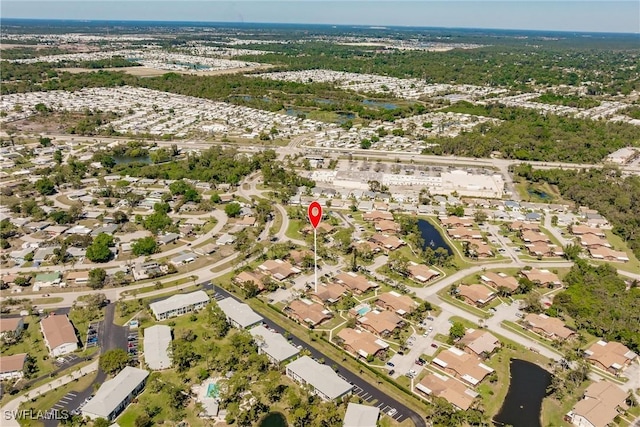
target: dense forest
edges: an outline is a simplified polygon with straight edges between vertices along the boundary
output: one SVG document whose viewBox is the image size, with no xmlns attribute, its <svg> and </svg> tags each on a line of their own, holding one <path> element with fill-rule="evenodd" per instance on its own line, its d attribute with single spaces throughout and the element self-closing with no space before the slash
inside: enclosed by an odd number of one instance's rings
<svg viewBox="0 0 640 427">
<path fill-rule="evenodd" d="M 283 45 L 264 45 L 248 46 L 258 49 L 274 50 L 278 53 L 239 57 L 246 60 L 280 65 L 281 69 L 328 69 L 351 72 L 379 74 L 402 78 L 419 78 L 431 83 L 448 83 L 499 86 L 527 90 L 530 84 L 545 86 L 560 85 L 579 86 L 587 82 L 591 93 L 627 94 L 640 88 L 640 54 L 637 50 L 561 49 L 551 47 L 537 51 L 528 46 L 492 46 L 467 50 L 456 49 L 445 52 L 434 52 L 394 50 L 381 53 L 377 50 L 342 46 L 329 43 L 309 42 Z"/>
<path fill-rule="evenodd" d="M 640 259 L 640 176 L 634 176 L 620 177 L 620 171 L 614 168 L 591 169 L 580 171 L 555 169 L 545 170 L 533 170 L 530 165 L 520 165 L 513 170 L 516 175 L 533 182 L 546 182 L 552 185 L 556 185 L 564 198 L 572 201 L 581 206 L 587 206 L 597 210 L 609 220 L 613 226 L 613 232 L 621 237 L 633 251 L 636 257 Z"/>
<path fill-rule="evenodd" d="M 500 104 L 474 105 L 467 102 L 460 102 L 444 110 L 448 111 L 492 117 L 505 121 L 499 125 L 492 126 L 487 124 L 480 125 L 473 132 L 465 133 L 453 138 L 428 139 L 430 143 L 439 144 L 425 150 L 425 154 L 450 154 L 475 157 L 488 157 L 495 151 L 499 151 L 505 158 L 536 161 L 570 162 L 579 163 L 596 163 L 617 149 L 630 145 L 640 145 L 640 128 L 631 124 L 606 122 L 552 115 L 542 115 L 533 110 L 505 106 Z"/>
<path fill-rule="evenodd" d="M 640 299 L 640 287 L 634 286 L 627 290 L 624 282 L 617 274 L 613 266 L 606 264 L 597 267 L 591 266 L 584 260 L 578 260 L 564 279 L 567 289 L 556 295 L 552 309 L 558 309 L 572 317 L 578 329 L 583 329 L 596 336 L 620 342 L 636 352 L 640 352 L 640 311 L 637 304 Z"/>
</svg>

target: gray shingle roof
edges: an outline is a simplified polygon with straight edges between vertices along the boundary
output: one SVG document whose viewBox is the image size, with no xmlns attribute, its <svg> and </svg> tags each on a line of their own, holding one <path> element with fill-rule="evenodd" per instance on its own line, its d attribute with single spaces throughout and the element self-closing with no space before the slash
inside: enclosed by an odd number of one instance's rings
<svg viewBox="0 0 640 427">
<path fill-rule="evenodd" d="M 104 382 L 93 398 L 83 407 L 82 411 L 83 415 L 92 415 L 109 419 L 109 415 L 131 394 L 147 377 L 150 373 L 145 370 L 127 366 L 113 379 Z"/>
<path fill-rule="evenodd" d="M 259 341 L 263 352 L 267 354 L 278 362 L 280 362 L 288 359 L 299 353 L 298 349 L 292 345 L 280 334 L 272 332 L 263 326 L 260 325 L 253 328 L 249 331 L 256 341 Z"/>
<path fill-rule="evenodd" d="M 308 356 L 303 356 L 292 362 L 287 365 L 287 369 L 289 370 L 326 396 L 331 400 L 335 399 L 347 393 L 354 388 L 352 385 L 341 378 L 328 366 L 319 363 Z"/>
<path fill-rule="evenodd" d="M 262 321 L 263 317 L 254 312 L 247 304 L 241 303 L 230 297 L 217 301 L 219 306 L 226 316 L 234 322 L 245 328 L 254 324 Z"/>
</svg>

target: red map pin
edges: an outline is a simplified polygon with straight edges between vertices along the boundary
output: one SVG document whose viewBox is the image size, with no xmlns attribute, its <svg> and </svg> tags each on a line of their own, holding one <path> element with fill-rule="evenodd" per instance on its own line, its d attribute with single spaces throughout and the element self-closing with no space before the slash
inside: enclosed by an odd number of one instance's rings
<svg viewBox="0 0 640 427">
<path fill-rule="evenodd" d="M 322 207 L 316 200 L 309 205 L 308 210 L 308 217 L 314 229 L 318 226 L 321 220 L 322 216 Z"/>
</svg>

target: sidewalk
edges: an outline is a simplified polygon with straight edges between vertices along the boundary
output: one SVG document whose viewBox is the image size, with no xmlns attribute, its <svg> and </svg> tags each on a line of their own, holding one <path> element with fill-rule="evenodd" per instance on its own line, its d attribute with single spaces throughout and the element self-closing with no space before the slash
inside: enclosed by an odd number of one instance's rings
<svg viewBox="0 0 640 427">
<path fill-rule="evenodd" d="M 25 394 L 18 397 L 8 402 L 5 406 L 1 408 L 2 414 L 2 427 L 19 427 L 19 423 L 13 417 L 14 410 L 16 412 L 21 404 L 68 383 L 76 379 L 98 370 L 98 362 L 97 360 L 80 369 L 34 389 Z"/>
</svg>

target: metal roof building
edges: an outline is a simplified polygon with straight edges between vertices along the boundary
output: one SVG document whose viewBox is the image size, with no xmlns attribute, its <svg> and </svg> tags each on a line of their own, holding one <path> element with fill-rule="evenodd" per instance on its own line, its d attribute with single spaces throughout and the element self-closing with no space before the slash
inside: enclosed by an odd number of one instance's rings
<svg viewBox="0 0 640 427">
<path fill-rule="evenodd" d="M 249 331 L 257 344 L 259 353 L 263 353 L 266 354 L 270 361 L 275 364 L 278 364 L 293 357 L 298 354 L 300 350 L 289 343 L 285 337 L 278 333 L 273 332 L 261 325 L 260 325 L 253 328 Z"/>
<path fill-rule="evenodd" d="M 200 290 L 191 293 L 183 294 L 177 294 L 163 300 L 155 302 L 150 304 L 150 308 L 157 320 L 161 320 L 182 315 L 199 309 L 205 306 L 210 300 L 210 299 L 206 292 Z"/>
<path fill-rule="evenodd" d="M 170 355 L 171 353 L 171 341 L 172 343 L 171 327 L 164 325 L 154 325 L 144 330 L 144 339 L 143 343 L 144 347 L 144 355 L 145 361 L 148 367 L 153 370 L 161 370 L 171 367 L 172 363 Z"/>
<path fill-rule="evenodd" d="M 317 362 L 308 356 L 303 356 L 292 362 L 286 366 L 286 375 L 298 382 L 311 388 L 313 393 L 317 395 L 326 401 L 332 401 L 350 393 L 354 386 L 341 378 L 328 366 Z"/>
<path fill-rule="evenodd" d="M 233 298 L 229 297 L 218 301 L 219 307 L 224 313 L 230 323 L 235 327 L 239 329 L 244 329 L 262 322 L 263 321 L 263 317 L 256 313 L 246 304 L 239 302 Z"/>
<path fill-rule="evenodd" d="M 144 370 L 127 366 L 116 376 L 112 379 L 104 382 L 95 395 L 82 409 L 82 415 L 92 419 L 103 418 L 111 421 L 117 417 L 129 404 L 138 393 L 144 388 L 149 372 Z"/>
</svg>

